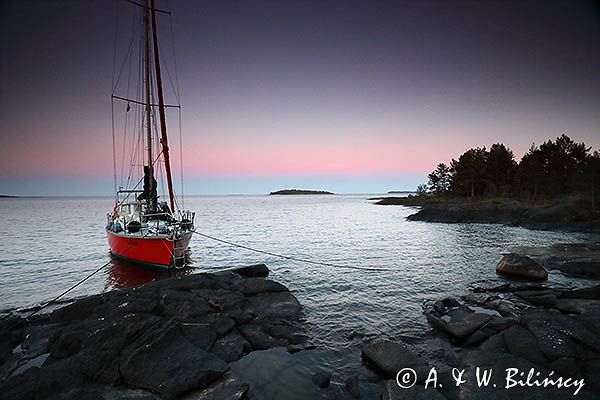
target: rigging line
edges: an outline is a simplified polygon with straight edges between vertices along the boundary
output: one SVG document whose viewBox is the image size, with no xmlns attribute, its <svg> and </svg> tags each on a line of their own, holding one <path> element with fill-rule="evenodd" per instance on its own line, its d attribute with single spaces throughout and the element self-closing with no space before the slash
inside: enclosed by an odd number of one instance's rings
<svg viewBox="0 0 600 400">
<path fill-rule="evenodd" d="M 162 61 L 162 63 L 169 79 L 170 84 L 171 88 L 172 89 L 178 104 L 178 107 L 180 102 L 178 96 L 174 83 L 169 70 L 168 65 L 164 57 L 164 52 L 159 54 L 159 56 Z"/>
<path fill-rule="evenodd" d="M 157 12 L 166 14 L 170 15 L 171 13 L 170 11 L 162 10 L 160 9 L 147 7 L 148 9 L 149 10 L 153 10 Z M 132 0 L 124 0 L 134 5 L 144 8 L 147 8 L 142 4 L 138 3 Z"/>
<path fill-rule="evenodd" d="M 134 27 L 131 40 L 129 46 L 118 75 L 116 80 L 112 89 L 113 96 L 115 92 L 118 85 L 120 81 L 121 76 L 133 48 L 133 44 L 136 36 L 137 29 L 141 23 L 137 24 L 133 23 Z M 134 19 L 135 21 L 135 16 Z"/>
<path fill-rule="evenodd" d="M 116 99 L 130 103 L 138 104 L 140 105 L 144 105 L 147 103 L 140 101 L 120 96 L 114 95 L 110 96 Z M 180 108 L 180 105 L 166 104 L 163 105 L 164 108 Z M 160 105 L 153 103 L 149 105 L 152 107 L 157 107 Z"/>
<path fill-rule="evenodd" d="M 115 72 L 116 58 L 117 48 L 118 26 L 118 0 L 114 0 L 115 23 L 114 42 L 113 50 L 112 71 L 112 76 L 111 89 L 114 93 L 115 83 L 114 85 L 115 79 Z"/>
<path fill-rule="evenodd" d="M 129 198 L 131 194 L 131 192 L 129 192 L 117 205 L 117 207 L 120 206 L 126 202 Z M 136 190 L 137 188 L 144 179 L 144 177 L 142 177 L 133 188 L 132 190 Z"/>
<path fill-rule="evenodd" d="M 113 157 L 113 166 L 114 184 L 114 188 L 115 196 L 116 196 L 118 195 L 116 194 L 117 188 L 117 177 L 116 154 L 115 136 L 114 107 L 114 103 L 111 99 L 111 115 L 112 135 Z M 114 202 L 118 201 L 117 197 L 116 197 Z"/>
<path fill-rule="evenodd" d="M 169 66 L 165 57 L 166 52 L 160 51 L 159 52 L 159 57 L 162 62 L 163 70 L 166 71 L 170 84 L 178 104 L 180 103 L 177 91 L 176 90 L 169 70 Z M 158 41 L 158 37 L 155 38 L 157 39 L 156 46 L 158 48 L 160 48 L 160 44 Z M 169 15 L 169 21 L 171 17 Z"/>
<path fill-rule="evenodd" d="M 104 264 L 88 275 L 83 279 L 78 282 L 39 308 L 28 315 L 25 319 L 27 320 L 59 299 L 86 281 L 107 266 L 111 264 L 112 260 L 110 260 Z M 118 255 L 121 256 L 128 251 L 138 243 L 133 243 L 122 252 Z M 148 231 L 142 238 L 146 237 L 149 233 Z"/>
<path fill-rule="evenodd" d="M 153 159 L 152 165 L 155 165 L 159 160 L 162 153 L 160 151 L 156 158 Z M 142 176 L 135 186 L 134 185 L 133 190 L 134 190 L 141 184 L 144 179 L 143 173 Z M 127 195 L 118 205 L 124 204 L 124 202 L 128 199 L 131 194 L 132 193 L 128 193 Z"/>
<path fill-rule="evenodd" d="M 132 175 L 134 172 L 134 164 L 136 164 L 138 155 L 138 149 L 143 146 L 143 111 L 142 107 L 134 107 L 134 117 L 132 123 L 132 130 L 137 131 L 137 142 L 132 140 L 130 153 L 131 155 L 131 162 L 126 185 L 127 187 L 131 182 Z M 136 88 L 136 98 L 140 99 L 143 86 L 143 79 L 141 78 L 143 75 L 143 59 L 142 55 L 143 41 L 143 36 L 140 31 L 139 37 L 137 74 L 138 78 Z M 140 123 L 139 128 L 137 125 L 139 121 Z"/>
<path fill-rule="evenodd" d="M 160 58 L 162 62 L 162 66 L 164 67 L 164 71 L 166 71 L 172 91 L 179 106 L 180 101 L 179 99 L 177 90 L 176 90 L 174 82 L 170 73 L 170 69 L 166 59 L 165 56 L 166 52 L 162 51 L 159 54 L 159 58 Z M 158 47 L 158 42 L 157 45 Z"/>
<path fill-rule="evenodd" d="M 123 184 L 123 180 L 125 169 L 125 153 L 127 141 L 127 136 L 129 124 L 129 111 L 130 107 L 128 102 L 127 109 L 125 113 L 124 134 L 123 143 L 123 147 L 121 163 L 121 170 L 120 183 Z M 126 92 L 126 97 L 129 98 L 130 94 L 132 77 L 133 53 L 133 49 L 129 58 L 128 67 L 127 81 Z M 133 37 L 135 36 L 135 32 L 133 32 Z"/>
<path fill-rule="evenodd" d="M 177 60 L 176 56 L 175 47 L 174 32 L 173 28 L 172 15 L 169 16 L 169 20 L 171 35 L 171 47 L 173 55 L 174 72 L 175 78 L 176 90 L 177 88 L 176 96 L 178 103 L 181 104 L 180 97 L 180 88 L 178 78 Z M 167 0 L 167 4 L 169 5 L 169 3 Z"/>
<path fill-rule="evenodd" d="M 381 268 L 374 268 L 354 266 L 334 264 L 293 257 L 279 254 L 268 251 L 257 249 L 218 238 L 193 230 L 192 232 L 205 238 L 209 239 L 225 244 L 235 247 L 263 254 L 298 262 L 306 263 L 310 264 L 326 266 L 336 268 L 350 269 L 372 271 L 382 271 L 393 272 L 393 269 Z"/>
<path fill-rule="evenodd" d="M 184 187 L 184 183 L 183 160 L 183 156 L 182 133 L 182 125 L 181 110 L 180 108 L 178 113 L 179 129 L 179 143 L 180 169 L 181 191 L 181 201 L 182 209 L 185 209 Z"/>
</svg>

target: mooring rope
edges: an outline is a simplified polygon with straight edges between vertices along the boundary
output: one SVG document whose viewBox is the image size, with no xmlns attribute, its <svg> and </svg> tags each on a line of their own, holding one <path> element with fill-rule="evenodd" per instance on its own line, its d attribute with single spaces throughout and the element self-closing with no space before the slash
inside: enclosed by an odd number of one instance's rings
<svg viewBox="0 0 600 400">
<path fill-rule="evenodd" d="M 71 291 L 83 283 L 111 263 L 111 261 L 109 261 L 103 265 L 87 276 L 83 279 L 78 282 L 45 304 L 28 315 L 25 319 L 27 320 L 40 311 L 46 308 Z"/>
<path fill-rule="evenodd" d="M 46 308 L 70 292 L 93 276 L 112 263 L 112 260 L 110 260 L 104 264 L 69 288 L 57 296 L 29 314 L 24 320 L 27 320 L 42 310 Z M 118 255 L 121 256 L 124 254 L 138 243 L 133 243 Z M 141 238 L 147 237 L 148 233 L 145 235 Z"/>
<path fill-rule="evenodd" d="M 383 271 L 390 272 L 394 270 L 385 268 L 367 267 L 344 265 L 322 262 L 290 256 L 280 254 L 269 251 L 258 249 L 243 245 L 219 238 L 193 230 L 192 232 L 205 238 L 235 247 L 259 253 L 293 261 L 298 262 L 335 268 L 371 271 Z"/>
<path fill-rule="evenodd" d="M 285 255 L 255 248 L 212 236 L 195 230 L 193 230 L 192 233 L 211 240 L 234 247 L 254 252 L 297 262 L 336 268 L 369 271 L 390 272 L 393 270 L 387 268 L 367 267 L 344 265 L 317 261 Z M 98 268 L 57 296 L 29 314 L 25 319 L 27 320 L 41 311 L 51 305 L 76 288 L 95 275 L 107 266 L 111 264 L 112 260 L 110 260 Z M 122 255 L 137 244 L 134 243 L 119 254 Z M 144 237 L 148 235 L 147 233 Z"/>
</svg>

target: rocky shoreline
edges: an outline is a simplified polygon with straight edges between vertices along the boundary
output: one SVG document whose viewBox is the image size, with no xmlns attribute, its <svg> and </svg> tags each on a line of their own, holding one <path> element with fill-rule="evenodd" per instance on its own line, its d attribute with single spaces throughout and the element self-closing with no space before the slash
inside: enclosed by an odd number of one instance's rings
<svg viewBox="0 0 600 400">
<path fill-rule="evenodd" d="M 424 312 L 435 334 L 442 342 L 431 340 L 434 348 L 421 357 L 404 343 L 382 340 L 362 347 L 363 359 L 388 378 L 382 399 L 512 399 L 516 398 L 539 399 L 562 399 L 571 397 L 577 389 L 577 398 L 593 399 L 600 397 L 600 383 L 597 379 L 600 374 L 600 285 L 567 288 L 555 286 L 552 282 L 539 282 L 539 276 L 533 274 L 534 282 L 523 279 L 473 283 L 468 293 L 458 297 L 446 297 L 424 303 Z M 566 265 L 582 264 L 590 272 L 585 278 L 599 279 L 600 263 L 597 246 L 579 245 L 563 245 L 544 248 L 519 248 L 517 253 L 505 255 L 498 267 L 512 263 L 513 271 L 520 266 L 531 271 L 531 263 L 544 270 L 538 261 L 553 269 Z M 416 384 L 409 389 L 401 389 L 396 382 L 396 373 L 407 366 L 416 372 Z M 491 384 L 480 387 L 476 378 L 478 368 L 497 372 Z M 433 367 L 437 371 L 436 386 L 424 389 L 424 383 L 431 373 Z M 465 382 L 457 387 L 454 368 L 463 371 Z M 560 377 L 571 384 L 562 387 L 552 382 Z M 547 377 L 550 381 L 547 387 L 539 387 Z M 519 371 L 509 381 L 509 371 Z M 513 274 L 523 278 L 527 272 Z"/>
<path fill-rule="evenodd" d="M 408 220 L 417 221 L 451 223 L 493 223 L 526 227 L 531 229 L 572 231 L 579 232 L 591 232 L 600 233 L 600 212 L 592 212 L 590 201 L 576 197 L 564 199 L 550 204 L 535 204 L 516 200 L 506 199 L 477 200 L 473 201 L 463 200 L 445 200 L 426 197 L 412 196 L 408 197 L 394 197 L 374 198 L 369 200 L 379 200 L 374 204 L 381 205 L 393 205 L 416 206 L 421 207 L 417 212 L 407 217 Z"/>
<path fill-rule="evenodd" d="M 252 385 L 283 379 L 265 398 L 289 397 L 283 389 L 294 385 L 294 399 L 437 399 L 442 400 L 527 398 L 550 400 L 570 397 L 581 383 L 576 398 L 592 399 L 600 396 L 600 385 L 595 378 L 600 371 L 600 285 L 589 285 L 590 280 L 600 279 L 600 246 L 579 244 L 534 248 L 516 248 L 514 254 L 505 255 L 496 270 L 505 274 L 491 281 L 473 283 L 466 294 L 425 301 L 422 310 L 432 329 L 419 338 L 387 338 L 371 335 L 348 338 L 347 348 L 361 357 L 365 371 L 349 376 L 338 376 L 333 366 L 313 365 L 314 360 L 331 350 L 314 348 L 306 331 L 301 305 L 291 292 L 282 285 L 266 278 L 269 268 L 259 265 L 211 274 L 203 273 L 149 283 L 133 288 L 116 290 L 79 299 L 50 313 L 33 317 L 27 321 L 14 314 L 0 321 L 0 398 L 5 399 L 253 399 Z M 529 371 L 541 380 L 550 376 L 568 378 L 572 384 L 567 387 L 537 387 L 526 384 Z M 572 288 L 553 284 L 551 274 L 539 274 L 542 269 L 585 278 L 581 282 L 574 277 Z M 414 370 L 415 380 L 410 388 L 401 389 L 396 381 L 398 372 L 406 368 Z M 512 369 L 525 373 L 524 383 L 507 389 L 504 374 Z M 476 379 L 477 368 L 494 371 L 493 384 L 480 387 Z M 296 378 L 285 378 L 287 361 L 300 362 L 302 371 Z M 463 370 L 465 382 L 457 387 L 453 369 Z M 433 367 L 436 379 L 425 388 Z"/>
<path fill-rule="evenodd" d="M 141 399 L 174 398 L 187 393 L 195 399 L 240 399 L 245 397 L 249 386 L 228 374 L 230 363 L 255 350 L 283 347 L 295 352 L 302 349 L 308 339 L 302 332 L 301 307 L 297 299 L 283 285 L 264 278 L 269 272 L 265 265 L 258 265 L 232 271 L 210 274 L 197 274 L 154 282 L 128 289 L 116 290 L 80 299 L 49 314 L 34 316 L 27 322 L 19 316 L 13 315 L 0 321 L 0 397 L 4 399 Z"/>
</svg>

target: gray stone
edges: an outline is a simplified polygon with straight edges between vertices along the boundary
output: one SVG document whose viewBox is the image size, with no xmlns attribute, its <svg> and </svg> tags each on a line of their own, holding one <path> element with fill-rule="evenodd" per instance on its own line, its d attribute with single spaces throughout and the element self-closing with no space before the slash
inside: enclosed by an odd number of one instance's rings
<svg viewBox="0 0 600 400">
<path fill-rule="evenodd" d="M 546 360 L 541 352 L 540 348 L 534 335 L 522 326 L 518 325 L 514 325 L 503 332 L 504 341 L 508 351 L 512 354 L 526 359 L 535 363 L 542 364 L 546 362 Z"/>
<path fill-rule="evenodd" d="M 229 333 L 215 342 L 210 351 L 212 353 L 221 359 L 227 362 L 231 362 L 239 360 L 242 356 L 244 354 L 252 350 L 250 343 L 238 333 L 237 329 L 232 329 Z"/>
<path fill-rule="evenodd" d="M 430 322 L 435 327 L 445 332 L 458 341 L 464 341 L 471 335 L 478 330 L 491 319 L 490 315 L 480 313 L 476 313 L 464 307 L 451 310 L 446 314 L 450 319 L 450 321 L 446 321 L 441 318 L 430 313 L 426 316 Z"/>
<path fill-rule="evenodd" d="M 499 333 L 490 337 L 486 340 L 482 342 L 478 348 L 483 351 L 496 352 L 503 352 L 507 351 L 504 338 L 503 333 Z"/>
<path fill-rule="evenodd" d="M 263 325 L 256 322 L 252 322 L 238 327 L 240 333 L 251 345 L 254 350 L 262 350 L 277 346 L 283 344 L 282 339 L 277 339 L 271 336 L 268 331 Z"/>
<path fill-rule="evenodd" d="M 222 377 L 229 368 L 227 364 L 215 356 L 193 345 L 181 335 L 176 325 L 172 325 L 163 329 L 151 330 L 144 333 L 143 337 L 127 349 L 123 356 L 119 370 L 123 379 L 127 384 L 147 389 L 160 394 L 162 397 L 171 398 L 191 390 L 206 388 L 211 383 Z"/>
<path fill-rule="evenodd" d="M 558 298 L 557 293 L 552 290 L 549 289 L 545 290 L 532 290 L 534 291 L 525 290 L 516 292 L 516 295 L 524 299 L 530 303 L 534 305 L 554 306 L 557 304 Z"/>
<path fill-rule="evenodd" d="M 238 274 L 242 276 L 247 278 L 254 277 L 265 277 L 269 275 L 269 270 L 266 265 L 262 264 L 259 264 L 246 267 L 234 269 L 233 271 Z"/>
<path fill-rule="evenodd" d="M 498 318 L 492 318 L 488 324 L 487 323 L 487 327 L 492 329 L 498 332 L 506 329 L 518 322 L 516 318 L 508 317 L 500 317 Z"/>
<path fill-rule="evenodd" d="M 301 306 L 297 299 L 288 291 L 284 291 L 282 292 L 276 292 L 262 293 L 249 297 L 248 301 L 253 308 L 256 315 L 260 316 L 266 319 L 281 318 L 286 319 L 294 319 L 300 314 Z"/>
<path fill-rule="evenodd" d="M 418 371 L 429 370 L 426 362 L 410 351 L 407 346 L 402 343 L 393 342 L 388 340 L 383 340 L 364 346 L 361 350 L 362 356 L 364 361 L 386 377 L 395 377 L 398 372 L 404 368 L 412 368 Z M 424 374 L 417 374 L 421 376 Z"/>
<path fill-rule="evenodd" d="M 596 300 L 600 300 L 600 285 L 590 287 L 582 288 L 562 292 L 560 296 L 561 298 L 572 299 L 581 299 Z"/>
<path fill-rule="evenodd" d="M 82 331 L 75 331 L 62 334 L 54 341 L 50 347 L 50 354 L 53 358 L 58 359 L 65 358 L 70 356 L 79 352 L 81 348 L 81 338 L 87 334 Z"/>
<path fill-rule="evenodd" d="M 100 306 L 103 302 L 105 298 L 101 295 L 94 295 L 81 299 L 80 299 L 69 305 L 60 308 L 52 313 L 52 319 L 57 322 L 79 320 L 91 317 L 95 312 L 98 306 Z"/>
<path fill-rule="evenodd" d="M 496 272 L 499 274 L 523 278 L 538 280 L 544 280 L 548 278 L 548 273 L 542 266 L 529 257 L 513 253 L 504 255 L 501 261 L 496 265 Z"/>
<path fill-rule="evenodd" d="M 288 292 L 287 288 L 279 283 L 261 278 L 249 278 L 240 282 L 238 287 L 246 296 L 250 296 L 261 293 L 276 292 Z"/>
<path fill-rule="evenodd" d="M 212 347 L 217 338 L 216 334 L 209 324 L 201 323 L 183 323 L 179 325 L 182 335 L 192 344 L 198 348 L 207 351 Z"/>
</svg>

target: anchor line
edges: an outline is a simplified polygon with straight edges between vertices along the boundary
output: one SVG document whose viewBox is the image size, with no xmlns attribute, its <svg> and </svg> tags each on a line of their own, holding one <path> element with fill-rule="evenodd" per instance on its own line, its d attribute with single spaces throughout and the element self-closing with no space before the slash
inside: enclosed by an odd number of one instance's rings
<svg viewBox="0 0 600 400">
<path fill-rule="evenodd" d="M 220 243 L 258 253 L 298 262 L 335 268 L 369 271 L 377 271 L 391 272 L 394 270 L 388 268 L 366 267 L 343 265 L 323 262 L 289 256 L 276 253 L 269 251 L 258 249 L 219 238 L 193 230 L 192 232 L 200 236 Z"/>
</svg>

